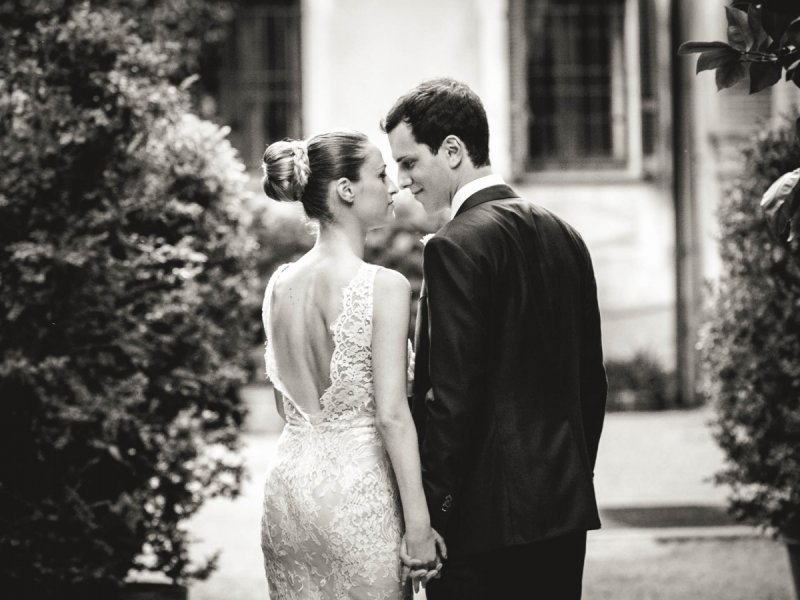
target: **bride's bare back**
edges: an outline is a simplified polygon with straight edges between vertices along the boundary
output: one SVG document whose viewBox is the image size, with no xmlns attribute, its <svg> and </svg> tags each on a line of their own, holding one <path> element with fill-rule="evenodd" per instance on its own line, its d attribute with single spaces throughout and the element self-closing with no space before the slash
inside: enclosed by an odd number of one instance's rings
<svg viewBox="0 0 800 600">
<path fill-rule="evenodd" d="M 274 347 L 281 350 L 275 353 L 275 361 L 284 389 L 296 406 L 309 415 L 320 411 L 320 399 L 331 384 L 331 360 L 334 350 L 334 342 L 331 329 L 335 321 L 342 314 L 344 289 L 352 282 L 363 262 L 355 258 L 340 260 L 327 257 L 316 258 L 307 255 L 296 263 L 290 265 L 281 273 L 272 290 L 269 322 L 264 324 Z"/>
</svg>

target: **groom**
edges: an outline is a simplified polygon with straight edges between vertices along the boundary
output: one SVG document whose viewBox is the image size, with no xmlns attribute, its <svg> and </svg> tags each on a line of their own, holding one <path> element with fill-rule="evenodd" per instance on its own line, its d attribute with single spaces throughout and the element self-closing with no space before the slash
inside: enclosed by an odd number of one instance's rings
<svg viewBox="0 0 800 600">
<path fill-rule="evenodd" d="M 417 318 L 415 376 L 412 409 L 419 436 L 424 486 L 433 527 L 444 536 L 449 556 L 439 578 L 428 583 L 428 600 L 531 597 L 555 600 L 580 599 L 587 530 L 600 528 L 592 477 L 604 415 L 607 386 L 603 363 L 596 287 L 590 256 L 579 234 L 556 216 L 517 195 L 490 167 L 488 121 L 480 98 L 466 85 L 447 78 L 424 82 L 397 101 L 382 122 L 399 169 L 399 186 L 409 189 L 430 214 L 448 209 L 451 220 L 426 243 L 423 254 L 424 279 Z"/>
</svg>

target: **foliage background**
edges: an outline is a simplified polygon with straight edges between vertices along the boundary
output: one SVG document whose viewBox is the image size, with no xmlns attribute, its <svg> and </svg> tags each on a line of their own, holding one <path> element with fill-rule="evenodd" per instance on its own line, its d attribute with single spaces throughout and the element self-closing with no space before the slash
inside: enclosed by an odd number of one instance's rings
<svg viewBox="0 0 800 600">
<path fill-rule="evenodd" d="M 0 396 L 3 402 L 0 442 L 4 459 L 0 465 L 0 570 L 5 589 L 65 598 L 77 583 L 110 593 L 133 567 L 159 571 L 176 580 L 206 575 L 211 565 L 189 565 L 184 523 L 208 497 L 237 494 L 243 473 L 238 448 L 243 411 L 237 392 L 246 377 L 257 293 L 247 178 L 222 129 L 191 114 L 189 93 L 172 84 L 176 73 L 169 49 L 158 40 L 144 42 L 125 13 L 84 4 L 27 2 L 13 19 L 3 20 L 0 33 L 6 58 L 0 66 L 0 240 Z"/>
<path fill-rule="evenodd" d="M 800 309 L 800 240 L 785 241 L 772 235 L 759 207 L 760 196 L 778 176 L 800 166 L 800 151 L 792 123 L 788 121 L 775 130 L 762 130 L 755 141 L 744 150 L 741 174 L 730 186 L 719 210 L 722 275 L 714 292 L 707 325 L 701 337 L 700 347 L 704 370 L 703 393 L 715 405 L 714 434 L 726 457 L 726 468 L 717 475 L 717 482 L 731 487 L 731 508 L 739 519 L 780 529 L 800 526 Z"/>
</svg>

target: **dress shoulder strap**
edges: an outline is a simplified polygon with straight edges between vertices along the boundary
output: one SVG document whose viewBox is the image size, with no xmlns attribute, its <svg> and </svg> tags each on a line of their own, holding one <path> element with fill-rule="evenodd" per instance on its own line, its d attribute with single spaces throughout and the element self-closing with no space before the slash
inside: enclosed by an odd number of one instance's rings
<svg viewBox="0 0 800 600">
<path fill-rule="evenodd" d="M 262 318 L 265 334 L 269 339 L 269 317 L 272 298 L 275 285 L 280 276 L 291 263 L 284 263 L 278 267 L 270 278 L 267 284 L 262 305 Z"/>
<path fill-rule="evenodd" d="M 277 373 L 277 368 L 270 340 L 270 313 L 273 291 L 276 283 L 280 276 L 291 263 L 285 263 L 278 267 L 271 277 L 266 287 L 264 298 L 262 305 L 262 321 L 265 337 L 265 363 L 267 379 L 271 381 L 281 391 L 285 393 L 283 387 L 280 383 Z"/>
</svg>

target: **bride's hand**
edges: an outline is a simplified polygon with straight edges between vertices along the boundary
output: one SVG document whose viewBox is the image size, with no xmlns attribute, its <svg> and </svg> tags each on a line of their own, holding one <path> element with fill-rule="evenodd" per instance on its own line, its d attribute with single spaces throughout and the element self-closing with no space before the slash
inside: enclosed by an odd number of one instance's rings
<svg viewBox="0 0 800 600">
<path fill-rule="evenodd" d="M 406 532 L 401 542 L 400 555 L 403 564 L 402 571 L 402 581 L 404 585 L 410 575 L 412 579 L 414 591 L 418 593 L 420 585 L 424 588 L 431 579 L 439 577 L 442 567 L 442 560 L 447 559 L 447 551 L 445 542 L 436 530 L 430 528 L 421 535 L 414 535 L 414 532 Z M 409 552 L 409 546 L 420 549 L 417 553 Z M 434 559 L 425 561 L 429 556 L 432 547 Z"/>
</svg>

